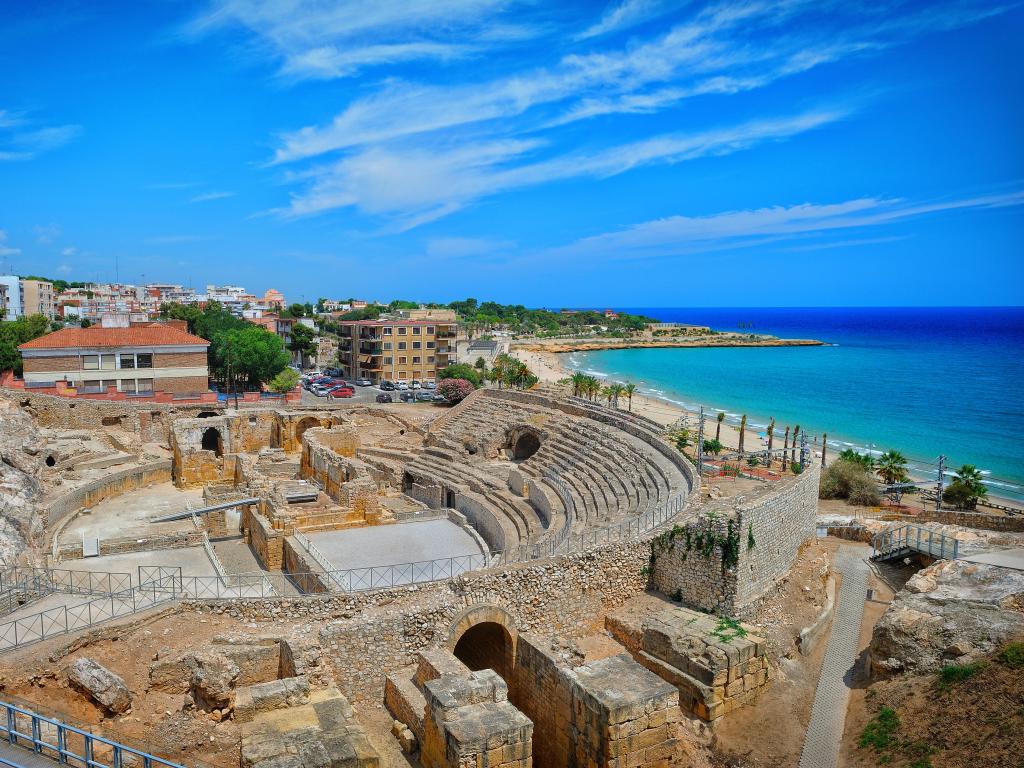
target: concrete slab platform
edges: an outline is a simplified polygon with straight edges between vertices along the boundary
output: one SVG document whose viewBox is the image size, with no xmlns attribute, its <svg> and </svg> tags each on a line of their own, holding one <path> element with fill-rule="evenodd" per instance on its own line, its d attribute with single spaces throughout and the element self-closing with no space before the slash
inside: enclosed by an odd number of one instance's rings
<svg viewBox="0 0 1024 768">
<path fill-rule="evenodd" d="M 216 571 L 203 546 L 148 551 L 64 561 L 58 567 L 70 570 L 99 572 L 132 573 L 133 584 L 137 583 L 137 570 L 139 566 L 153 566 L 180 567 L 183 576 L 216 576 Z"/>
<path fill-rule="evenodd" d="M 439 519 L 390 525 L 384 525 L 337 531 L 307 534 L 313 545 L 323 553 L 336 569 L 341 570 L 406 563 L 481 554 L 482 550 L 476 540 L 462 528 L 446 519 Z"/>
<path fill-rule="evenodd" d="M 184 510 L 190 505 L 195 509 L 203 506 L 202 489 L 186 490 L 177 489 L 170 481 L 101 501 L 87 512 L 80 513 L 61 533 L 60 539 L 62 543 L 79 542 L 83 535 L 91 538 L 108 539 L 137 535 L 166 534 L 192 527 L 191 519 L 160 524 L 149 524 L 147 519 Z"/>
<path fill-rule="evenodd" d="M 976 563 L 993 565 L 1018 570 L 1024 571 L 1024 548 L 1017 548 L 1013 549 L 998 550 L 959 558 L 964 561 Z"/>
</svg>

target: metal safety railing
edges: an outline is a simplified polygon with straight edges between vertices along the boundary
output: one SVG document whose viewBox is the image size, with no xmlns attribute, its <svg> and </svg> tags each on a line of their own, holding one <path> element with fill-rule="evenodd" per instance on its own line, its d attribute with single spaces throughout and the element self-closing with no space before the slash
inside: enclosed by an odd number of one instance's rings
<svg viewBox="0 0 1024 768">
<path fill-rule="evenodd" d="M 43 716 L 31 710 L 0 701 L 0 740 L 12 745 L 23 747 L 28 752 L 50 758 L 60 764 L 80 768 L 185 768 L 178 763 L 97 735 L 55 719 Z"/>
<path fill-rule="evenodd" d="M 881 532 L 872 537 L 872 559 L 890 556 L 907 551 L 913 551 L 940 559 L 957 559 L 959 554 L 959 541 L 955 538 L 922 526 L 914 525 L 904 525 Z"/>
</svg>

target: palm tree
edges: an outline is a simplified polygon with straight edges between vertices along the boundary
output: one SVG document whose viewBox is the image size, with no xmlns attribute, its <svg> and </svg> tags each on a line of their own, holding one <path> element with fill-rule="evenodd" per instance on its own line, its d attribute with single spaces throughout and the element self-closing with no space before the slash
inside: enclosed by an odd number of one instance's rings
<svg viewBox="0 0 1024 768">
<path fill-rule="evenodd" d="M 782 454 L 782 471 L 785 472 L 787 467 L 788 454 L 789 440 L 790 428 L 787 424 L 785 430 L 783 451 Z"/>
<path fill-rule="evenodd" d="M 767 435 L 768 439 L 767 446 L 767 456 L 766 463 L 770 468 L 772 461 L 772 457 L 771 453 L 773 445 L 775 426 L 775 421 L 774 417 L 771 417 L 767 430 Z"/>
<path fill-rule="evenodd" d="M 587 375 L 581 372 L 577 372 L 572 375 L 570 379 L 573 389 L 573 396 L 580 397 L 584 390 L 588 378 Z"/>
<path fill-rule="evenodd" d="M 823 433 L 822 440 L 822 445 L 821 466 L 826 467 L 827 438 L 827 433 Z"/>
<path fill-rule="evenodd" d="M 721 426 L 725 419 L 725 412 L 719 412 L 717 416 L 717 422 L 715 440 L 720 442 L 720 438 Z"/>
<path fill-rule="evenodd" d="M 611 405 L 614 394 L 611 386 L 605 386 L 600 389 L 600 396 L 606 399 L 609 406 Z"/>
<path fill-rule="evenodd" d="M 628 409 L 631 413 L 632 398 L 635 393 L 637 389 L 636 385 L 632 383 L 626 383 L 623 389 L 624 393 L 628 399 Z"/>
<path fill-rule="evenodd" d="M 987 489 L 983 482 L 983 473 L 973 465 L 963 465 L 956 472 L 956 477 L 950 484 L 943 494 L 943 500 L 953 503 L 960 509 L 975 509 L 979 501 L 987 498 Z"/>
<path fill-rule="evenodd" d="M 619 406 L 619 398 L 625 394 L 626 386 L 621 383 L 613 383 L 610 388 L 613 390 L 613 396 L 614 406 L 617 410 Z"/>
<path fill-rule="evenodd" d="M 740 430 L 738 448 L 740 455 L 744 452 L 745 435 L 747 420 L 747 416 L 744 414 L 741 418 Z"/>
<path fill-rule="evenodd" d="M 893 450 L 889 450 L 882 454 L 876 462 L 876 471 L 880 478 L 887 484 L 893 484 L 902 482 L 907 479 L 907 460 L 899 451 Z"/>
</svg>

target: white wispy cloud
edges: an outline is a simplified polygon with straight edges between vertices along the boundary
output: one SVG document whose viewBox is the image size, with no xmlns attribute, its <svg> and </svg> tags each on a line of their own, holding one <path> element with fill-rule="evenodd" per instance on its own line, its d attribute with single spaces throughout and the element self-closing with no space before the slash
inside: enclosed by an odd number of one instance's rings
<svg viewBox="0 0 1024 768">
<path fill-rule="evenodd" d="M 17 255 L 21 253 L 21 250 L 7 245 L 8 238 L 7 231 L 0 229 L 0 256 Z"/>
<path fill-rule="evenodd" d="M 61 250 L 61 255 L 69 257 L 77 254 L 78 249 L 75 247 L 66 247 Z"/>
<path fill-rule="evenodd" d="M 31 119 L 27 113 L 4 110 L 0 110 L 0 161 L 25 161 L 33 159 L 40 154 L 60 148 L 75 139 L 81 132 L 81 127 L 77 125 L 66 125 L 50 126 L 40 125 L 38 120 Z"/>
<path fill-rule="evenodd" d="M 603 255 L 618 258 L 643 258 L 660 257 L 727 248 L 740 248 L 772 240 L 784 240 L 823 234 L 838 230 L 851 230 L 881 226 L 927 215 L 953 211 L 990 209 L 1024 205 L 1024 191 L 1013 191 L 948 200 L 921 202 L 884 198 L 862 198 L 831 204 L 805 204 L 786 207 L 777 206 L 748 210 L 731 211 L 704 216 L 673 216 L 645 222 L 620 230 L 588 237 L 551 251 L 560 256 L 584 255 L 588 256 Z M 830 247 L 835 243 L 826 241 L 820 247 Z"/>
<path fill-rule="evenodd" d="M 287 216 L 305 216 L 336 208 L 355 207 L 365 213 L 399 217 L 404 230 L 455 212 L 474 200 L 509 190 L 578 177 L 607 178 L 645 165 L 678 163 L 702 157 L 729 154 L 760 143 L 782 140 L 835 122 L 847 116 L 848 110 L 833 108 L 774 118 L 767 118 L 700 132 L 664 134 L 587 153 L 575 152 L 547 159 L 529 159 L 545 144 L 541 141 L 511 140 L 459 145 L 452 149 L 413 147 L 372 147 L 295 177 L 310 180 L 305 190 L 293 195 L 290 207 L 278 212 Z"/>
<path fill-rule="evenodd" d="M 213 201 L 233 197 L 236 193 L 232 191 L 211 191 L 204 193 L 198 194 L 190 198 L 189 202 L 194 203 Z"/>
<path fill-rule="evenodd" d="M 663 3 L 658 0 L 622 0 L 624 1 L 608 9 L 598 21 L 577 35 L 577 39 L 583 40 L 622 30 L 649 19 L 663 10 Z"/>
<path fill-rule="evenodd" d="M 216 0 L 186 26 L 186 34 L 199 36 L 234 27 L 246 30 L 278 62 L 280 74 L 295 78 L 333 78 L 350 76 L 365 67 L 423 59 L 443 60 L 461 57 L 482 50 L 481 46 L 520 39 L 527 33 L 523 27 L 502 23 L 502 13 L 513 3 L 508 0 L 406 0 L 400 3 L 360 0 L 338 3 L 298 0 L 283 3 L 270 0 Z"/>
</svg>

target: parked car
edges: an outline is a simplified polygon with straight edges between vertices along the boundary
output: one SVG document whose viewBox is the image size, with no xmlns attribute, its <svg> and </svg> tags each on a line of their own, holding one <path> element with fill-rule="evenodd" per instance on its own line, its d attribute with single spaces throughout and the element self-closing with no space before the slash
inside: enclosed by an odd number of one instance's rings
<svg viewBox="0 0 1024 768">
<path fill-rule="evenodd" d="M 437 387 L 434 381 L 424 381 L 422 385 L 424 389 L 429 390 L 433 390 Z"/>
<path fill-rule="evenodd" d="M 402 381 L 396 384 L 396 388 L 400 391 L 404 391 L 409 390 L 409 386 L 406 382 Z"/>
<path fill-rule="evenodd" d="M 379 387 L 381 391 L 395 391 L 396 388 L 394 383 L 389 380 L 383 380 Z"/>
<path fill-rule="evenodd" d="M 390 403 L 394 402 L 392 396 L 389 394 L 381 393 L 376 396 L 376 403 Z"/>
<path fill-rule="evenodd" d="M 361 387 L 372 386 L 372 381 L 368 379 L 364 378 L 360 378 L 355 380 L 354 384 Z"/>
<path fill-rule="evenodd" d="M 323 371 L 324 374 L 333 377 L 341 377 L 342 373 L 341 369 L 337 368 L 324 368 Z"/>
<path fill-rule="evenodd" d="M 415 398 L 417 402 L 429 402 L 433 401 L 434 394 L 432 392 L 425 390 L 421 390 L 415 393 Z"/>
<path fill-rule="evenodd" d="M 421 382 L 418 380 L 412 380 L 411 385 L 411 389 L 416 390 L 421 389 Z"/>
<path fill-rule="evenodd" d="M 327 395 L 328 399 L 345 398 L 350 398 L 355 396 L 355 390 L 350 386 L 338 386 L 327 391 Z"/>
<path fill-rule="evenodd" d="M 402 402 L 410 403 L 415 401 L 415 396 L 412 392 L 408 391 L 404 391 L 400 393 L 399 397 Z"/>
<path fill-rule="evenodd" d="M 438 403 L 447 403 L 448 401 L 445 396 L 435 392 L 432 395 L 432 401 Z"/>
</svg>

